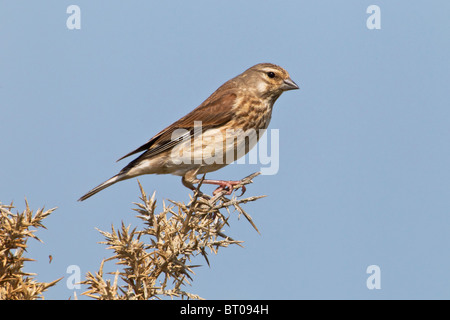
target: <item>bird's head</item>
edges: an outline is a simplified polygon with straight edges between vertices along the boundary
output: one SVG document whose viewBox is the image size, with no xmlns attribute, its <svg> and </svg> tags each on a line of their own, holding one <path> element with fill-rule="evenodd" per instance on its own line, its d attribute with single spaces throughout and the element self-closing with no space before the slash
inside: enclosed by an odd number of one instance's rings
<svg viewBox="0 0 450 320">
<path fill-rule="evenodd" d="M 278 98 L 282 92 L 290 90 L 299 89 L 299 87 L 290 77 L 288 72 L 281 67 L 270 63 L 261 63 L 250 68 L 240 75 L 250 88 L 262 97 L 268 97 L 272 96 Z"/>
</svg>

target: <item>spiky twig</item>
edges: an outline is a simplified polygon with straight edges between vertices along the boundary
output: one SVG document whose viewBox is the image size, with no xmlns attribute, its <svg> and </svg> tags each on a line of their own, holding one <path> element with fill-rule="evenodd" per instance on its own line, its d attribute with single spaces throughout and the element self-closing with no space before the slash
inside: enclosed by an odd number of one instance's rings
<svg viewBox="0 0 450 320">
<path fill-rule="evenodd" d="M 34 278 L 35 274 L 23 272 L 24 262 L 35 260 L 24 257 L 28 239 L 32 238 L 42 242 L 35 234 L 36 228 L 45 228 L 42 221 L 53 212 L 56 208 L 45 211 L 40 208 L 33 216 L 33 211 L 31 210 L 27 201 L 25 199 L 26 208 L 23 212 L 15 214 L 11 212 L 13 205 L 4 205 L 0 203 L 0 300 L 8 299 L 21 300 L 25 299 L 29 300 L 34 299 L 43 298 L 42 293 L 62 279 L 62 277 L 54 281 L 47 283 L 43 283 L 37 282 Z"/>
<path fill-rule="evenodd" d="M 203 195 L 199 190 L 201 183 L 187 204 L 177 201 L 169 200 L 170 206 L 163 202 L 163 210 L 159 214 L 155 213 L 156 206 L 155 193 L 148 197 L 139 182 L 141 201 L 134 210 L 138 213 L 137 217 L 144 222 L 143 230 L 132 229 L 122 223 L 121 229 L 116 230 L 113 225 L 111 232 L 100 231 L 105 239 L 104 243 L 110 249 L 114 251 L 114 255 L 101 263 L 100 270 L 96 274 L 88 273 L 84 284 L 88 285 L 88 289 L 84 294 L 97 299 L 158 299 L 164 296 L 177 297 L 192 299 L 201 299 L 197 295 L 181 290 L 182 286 L 189 285 L 193 279 L 194 273 L 193 269 L 200 266 L 192 264 L 192 260 L 196 255 L 201 255 L 209 266 L 208 251 L 217 253 L 219 248 L 234 244 L 241 245 L 242 241 L 235 240 L 225 234 L 223 230 L 228 224 L 228 219 L 232 208 L 245 216 L 255 229 L 259 232 L 251 217 L 242 209 L 241 205 L 261 198 L 261 196 L 238 199 L 234 194 L 231 199 L 225 197 L 226 190 L 212 197 Z M 123 270 L 114 272 L 115 277 L 113 282 L 103 279 L 103 263 L 110 260 L 115 260 L 116 264 L 124 266 Z M 241 184 L 235 186 L 234 190 L 250 183 L 260 173 L 256 173 L 241 180 Z M 118 286 L 118 277 L 125 284 Z M 173 287 L 168 288 L 171 282 Z"/>
</svg>

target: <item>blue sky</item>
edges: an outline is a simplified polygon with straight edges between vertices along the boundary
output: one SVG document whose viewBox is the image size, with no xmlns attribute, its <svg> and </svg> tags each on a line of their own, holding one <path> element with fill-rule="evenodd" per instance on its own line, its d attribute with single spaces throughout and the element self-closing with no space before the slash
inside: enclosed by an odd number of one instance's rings
<svg viewBox="0 0 450 320">
<path fill-rule="evenodd" d="M 27 271 L 37 273 L 40 282 L 66 277 L 44 295 L 48 299 L 67 299 L 75 291 L 66 287 L 67 266 L 78 265 L 82 274 L 97 271 L 101 260 L 112 254 L 97 242 L 103 239 L 95 229 L 110 230 L 111 224 L 139 224 L 131 209 L 140 193 L 135 179 L 118 183 L 82 203 L 75 201 L 85 192 L 118 172 L 128 161 L 114 161 L 147 141 L 156 133 L 200 104 L 221 84 L 258 62 L 271 62 L 285 67 L 301 89 L 283 94 L 276 103 L 269 129 L 279 129 L 280 168 L 276 175 L 257 177 L 246 193 L 268 197 L 246 206 L 262 234 L 258 235 L 244 219 L 232 218 L 231 237 L 245 241 L 245 248 L 229 247 L 210 257 L 211 266 L 198 267 L 190 292 L 211 299 L 450 299 L 450 208 L 450 91 L 450 26 L 448 1 L 219 1 L 107 1 L 1 1 L 0 6 L 0 107 L 1 115 L 0 202 L 8 204 L 13 200 L 18 210 L 23 210 L 25 196 L 33 209 L 58 207 L 38 234 L 45 244 L 30 242 L 29 255 L 38 261 L 27 264 Z M 188 200 L 188 192 L 176 176 L 145 176 L 139 178 L 148 194 L 156 190 L 159 207 L 165 199 Z M 211 178 L 237 179 L 259 170 L 258 164 L 231 165 L 207 176 Z M 68 30 L 66 8 L 73 3 L 81 8 L 81 30 Z M 367 7 L 374 4 L 381 8 L 381 30 L 367 29 Z M 381 289 L 368 290 L 366 268 L 376 264 L 381 270 Z"/>
</svg>

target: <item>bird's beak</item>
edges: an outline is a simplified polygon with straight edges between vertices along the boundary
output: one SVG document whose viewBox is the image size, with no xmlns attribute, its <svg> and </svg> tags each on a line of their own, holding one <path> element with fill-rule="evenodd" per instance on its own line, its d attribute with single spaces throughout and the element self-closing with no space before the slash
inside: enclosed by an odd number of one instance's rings
<svg viewBox="0 0 450 320">
<path fill-rule="evenodd" d="M 290 78 L 287 79 L 286 78 L 281 86 L 281 89 L 284 91 L 299 89 L 299 86 Z"/>
</svg>

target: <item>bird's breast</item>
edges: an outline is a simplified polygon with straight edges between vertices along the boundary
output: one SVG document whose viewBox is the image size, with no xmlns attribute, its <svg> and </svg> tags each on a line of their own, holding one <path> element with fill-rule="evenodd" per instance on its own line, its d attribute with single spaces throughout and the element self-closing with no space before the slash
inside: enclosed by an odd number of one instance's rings
<svg viewBox="0 0 450 320">
<path fill-rule="evenodd" d="M 271 119 L 273 103 L 271 103 L 268 101 L 255 98 L 248 98 L 246 99 L 242 99 L 240 106 L 237 107 L 236 115 L 234 121 L 234 127 L 246 131 L 250 129 L 257 130 L 263 129 L 267 129 Z"/>
</svg>

